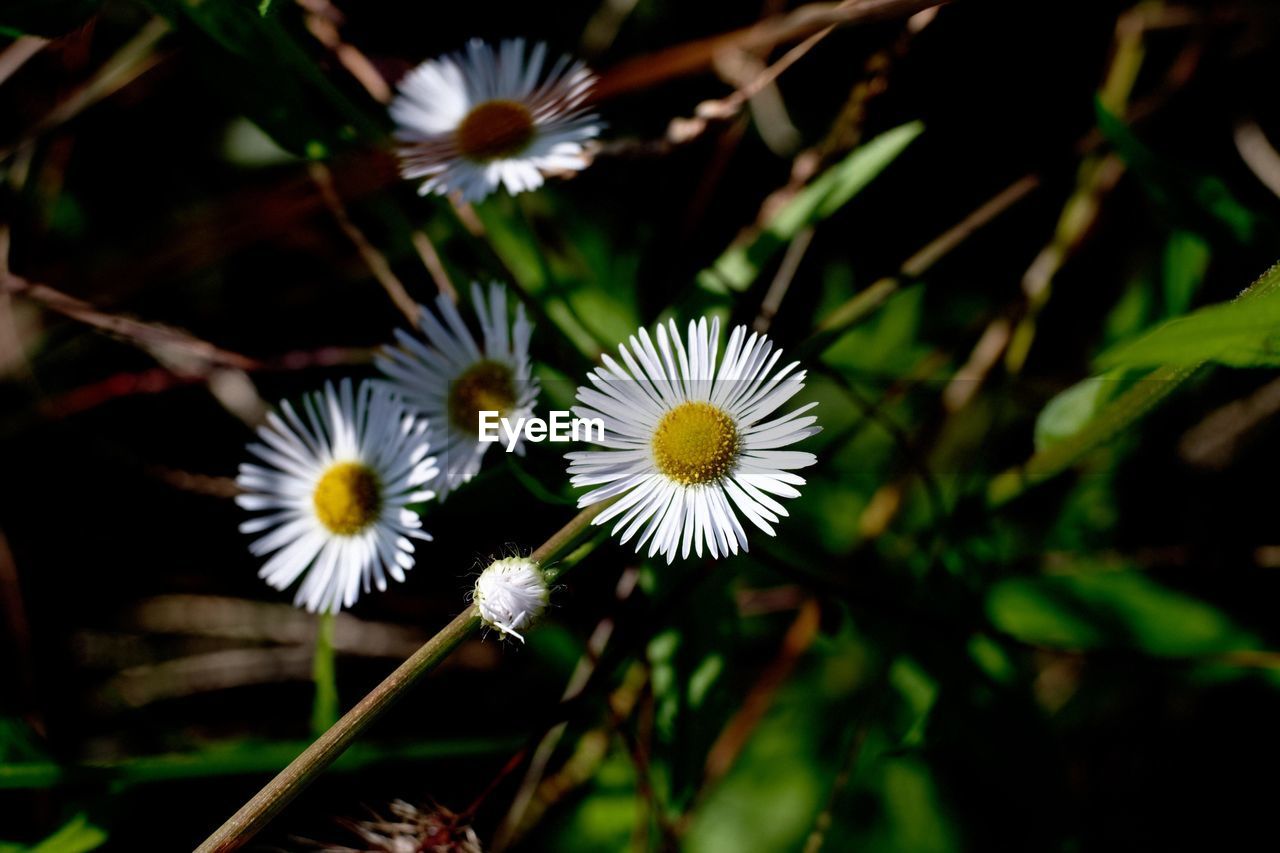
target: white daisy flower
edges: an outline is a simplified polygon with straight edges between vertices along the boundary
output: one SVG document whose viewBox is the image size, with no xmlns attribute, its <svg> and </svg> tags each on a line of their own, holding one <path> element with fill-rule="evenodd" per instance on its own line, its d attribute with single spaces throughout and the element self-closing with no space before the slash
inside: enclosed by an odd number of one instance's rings
<svg viewBox="0 0 1280 853">
<path fill-rule="evenodd" d="M 579 170 L 585 167 L 584 144 L 603 129 L 597 117 L 582 107 L 596 78 L 584 65 L 565 55 L 545 69 L 547 45 L 536 42 L 526 57 L 524 39 L 504 40 L 496 49 L 474 38 L 463 51 L 422 63 L 401 81 L 389 111 L 397 127 L 402 176 L 408 179 L 425 178 L 418 192 L 445 195 L 456 191 L 467 202 L 479 201 L 503 185 L 511 195 L 540 187 L 547 173 Z"/>
<path fill-rule="evenodd" d="M 539 565 L 525 558 L 515 557 L 493 561 L 478 577 L 474 590 L 473 597 L 484 623 L 506 635 L 512 636 L 523 642 L 525 638 L 517 631 L 533 624 L 545 609 L 549 596 L 547 581 Z"/>
<path fill-rule="evenodd" d="M 643 328 L 618 348 L 624 367 L 605 354 L 602 367 L 587 375 L 593 388 L 579 387 L 576 417 L 601 419 L 606 427 L 600 450 L 567 453 L 572 485 L 596 488 L 578 500 L 583 507 L 611 498 L 619 499 L 593 521 L 599 525 L 618 518 L 613 530 L 625 543 L 638 533 L 636 551 L 649 542 L 648 555 L 662 554 L 672 563 L 678 551 L 687 559 L 693 547 L 701 557 L 704 542 L 714 558 L 748 549 L 747 537 L 734 508 L 765 533 L 775 535 L 773 525 L 788 512 L 776 498 L 796 498 L 805 480 L 791 471 L 815 464 L 814 454 L 781 449 L 819 432 L 815 416 L 801 416 L 818 404 L 810 403 L 782 416 L 766 419 L 803 388 L 805 371 L 793 372 L 797 362 L 773 372 L 781 354 L 767 337 L 735 327 L 718 368 L 719 322 L 704 319 L 689 324 L 686 345 L 673 321 L 656 329 L 657 347 Z"/>
<path fill-rule="evenodd" d="M 478 346 L 455 304 L 443 294 L 436 301 L 440 318 L 424 306 L 420 312 L 420 328 L 426 342 L 402 330 L 395 331 L 399 347 L 386 347 L 375 360 L 379 369 L 390 379 L 393 391 L 428 420 L 430 444 L 438 458 L 441 471 L 433 487 L 441 499 L 479 473 L 484 454 L 492 443 L 479 441 L 480 412 L 495 411 L 512 421 L 531 415 L 540 385 L 532 376 L 528 352 L 532 327 L 521 304 L 516 305 L 514 326 L 508 321 L 507 290 L 496 282 L 490 284 L 487 298 L 478 283 L 471 284 L 472 301 L 481 327 L 483 344 Z M 524 455 L 523 439 L 514 446 L 515 453 Z"/>
<path fill-rule="evenodd" d="M 263 534 L 249 545 L 254 556 L 272 555 L 258 572 L 272 587 L 284 590 L 305 574 L 294 602 L 312 612 L 334 612 L 354 604 L 361 590 L 386 590 L 388 576 L 400 583 L 414 563 L 412 539 L 429 541 L 419 518 L 407 505 L 431 499 L 433 492 L 423 488 L 437 473 L 434 457 L 429 457 L 425 423 L 407 413 L 404 404 L 373 382 L 363 382 L 354 392 L 350 380 L 344 380 L 336 390 L 332 384 L 304 398 L 302 416 L 286 401 L 258 432 L 263 443 L 250 444 L 248 450 L 266 465 L 242 463 L 236 483 L 244 490 L 236 502 L 246 510 L 268 512 L 239 525 L 242 533 Z"/>
</svg>

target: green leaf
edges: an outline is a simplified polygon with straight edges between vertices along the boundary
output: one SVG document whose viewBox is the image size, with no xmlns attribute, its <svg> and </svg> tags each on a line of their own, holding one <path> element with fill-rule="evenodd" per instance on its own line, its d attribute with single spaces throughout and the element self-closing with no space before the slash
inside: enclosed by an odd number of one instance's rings
<svg viewBox="0 0 1280 853">
<path fill-rule="evenodd" d="M 909 722 L 902 739 L 902 745 L 917 746 L 924 744 L 925 730 L 929 714 L 937 698 L 938 686 L 935 679 L 931 677 L 914 661 L 905 657 L 899 657 L 892 664 L 889 671 L 889 680 L 892 685 L 901 695 L 907 707 Z"/>
<path fill-rule="evenodd" d="M 1029 487 L 1061 473 L 1089 452 L 1114 437 L 1117 433 L 1131 425 L 1171 394 L 1196 372 L 1203 362 L 1189 360 L 1183 364 L 1162 364 L 1136 382 L 1113 400 L 1078 432 L 1037 452 L 1024 465 L 1002 472 L 989 483 L 986 498 L 989 506 L 999 506 L 1019 496 Z M 1280 264 L 1271 268 L 1240 295 L 1234 304 L 1246 303 L 1251 306 L 1266 303 L 1274 304 L 1280 297 Z M 1148 336 L 1160 335 L 1171 323 L 1153 330 Z M 1139 345 L 1149 337 L 1145 336 L 1132 344 Z M 1104 357 L 1104 365 L 1112 363 Z"/>
<path fill-rule="evenodd" d="M 615 751 L 596 769 L 587 792 L 576 803 L 554 835 L 556 841 L 550 848 L 570 853 L 589 853 L 600 850 L 629 850 L 631 837 L 641 811 L 642 798 L 638 790 L 633 761 L 625 752 Z M 586 754 L 591 745 L 589 736 L 580 742 L 578 753 Z M 582 760 L 576 753 L 574 757 Z"/>
<path fill-rule="evenodd" d="M 228 163 L 244 168 L 257 168 L 299 163 L 299 158 L 279 146 L 268 134 L 247 118 L 239 117 L 229 123 L 224 133 L 221 145 L 221 154 Z"/>
<path fill-rule="evenodd" d="M 24 721 L 15 717 L 0 717 L 0 762 L 42 760 L 46 755 L 39 744 L 37 736 Z"/>
<path fill-rule="evenodd" d="M 731 247 L 713 265 L 698 276 L 699 286 L 714 293 L 745 290 L 756 279 L 764 265 L 802 230 L 834 214 L 884 170 L 923 130 L 923 123 L 913 122 L 898 127 L 873 139 L 827 170 L 787 204 L 750 245 Z"/>
<path fill-rule="evenodd" d="M 1005 580 L 992 588 L 987 597 L 987 613 L 996 627 L 1026 643 L 1057 648 L 1084 649 L 1107 647 L 1130 648 L 1158 656 L 1180 657 L 1218 654 L 1259 648 L 1259 640 L 1241 629 L 1213 606 L 1166 588 L 1138 571 L 1081 571 L 1069 574 Z"/>
<path fill-rule="evenodd" d="M 1085 649 L 1102 645 L 1103 635 L 1087 616 L 1057 595 L 1052 579 L 1016 579 L 998 584 L 988 593 L 987 608 L 989 617 L 997 628 L 1025 642 L 1050 647 Z"/>
<path fill-rule="evenodd" d="M 1135 340 L 1121 344 L 1106 351 L 1098 360 L 1100 366 L 1106 368 L 1123 368 L 1160 366 L 1189 367 L 1210 362 L 1236 367 L 1266 367 L 1280 365 L 1280 295 L 1264 295 L 1205 307 L 1188 315 L 1170 320 Z"/>
<path fill-rule="evenodd" d="M 748 853 L 798 849 L 822 804 L 827 786 L 819 771 L 821 711 L 830 707 L 796 691 L 789 691 L 779 697 L 752 733 L 729 774 L 712 788 L 693 814 L 682 848 L 693 853 L 729 851 Z"/>
<path fill-rule="evenodd" d="M 1119 390 L 1123 377 L 1122 373 L 1114 372 L 1099 376 L 1090 377 L 1079 382 L 1056 395 L 1045 405 L 1036 421 L 1034 437 L 1037 451 L 1042 450 L 1081 431 Z"/>
<path fill-rule="evenodd" d="M 995 681 L 1005 685 L 1011 683 L 1016 676 L 1016 669 L 1000 644 L 987 635 L 975 634 L 969 639 L 968 650 L 971 657 L 983 672 Z"/>
<path fill-rule="evenodd" d="M 82 813 L 75 816 L 54 833 L 43 840 L 31 846 L 7 842 L 0 842 L 0 853 L 84 853 L 97 849 L 107 841 L 108 835 L 104 830 L 90 823 L 86 815 Z"/>
</svg>

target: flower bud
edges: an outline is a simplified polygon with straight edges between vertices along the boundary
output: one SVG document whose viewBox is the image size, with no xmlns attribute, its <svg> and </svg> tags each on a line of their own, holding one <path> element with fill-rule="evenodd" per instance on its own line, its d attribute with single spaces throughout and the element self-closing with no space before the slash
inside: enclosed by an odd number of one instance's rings
<svg viewBox="0 0 1280 853">
<path fill-rule="evenodd" d="M 473 597 L 484 623 L 502 633 L 525 641 L 519 631 L 531 625 L 542 613 L 548 603 L 549 591 L 546 579 L 540 567 L 526 558 L 513 557 L 493 561 L 481 574 L 476 583 Z"/>
</svg>

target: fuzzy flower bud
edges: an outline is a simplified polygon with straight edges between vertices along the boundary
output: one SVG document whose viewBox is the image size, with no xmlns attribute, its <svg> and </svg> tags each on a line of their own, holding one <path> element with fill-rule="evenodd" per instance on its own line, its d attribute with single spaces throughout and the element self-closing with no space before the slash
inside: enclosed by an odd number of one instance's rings
<svg viewBox="0 0 1280 853">
<path fill-rule="evenodd" d="M 531 625 L 541 614 L 548 602 L 549 592 L 546 579 L 540 567 L 526 558 L 513 557 L 494 561 L 482 573 L 476 582 L 474 599 L 484 623 L 506 635 L 512 635 L 523 642 L 524 638 L 518 631 Z"/>
</svg>

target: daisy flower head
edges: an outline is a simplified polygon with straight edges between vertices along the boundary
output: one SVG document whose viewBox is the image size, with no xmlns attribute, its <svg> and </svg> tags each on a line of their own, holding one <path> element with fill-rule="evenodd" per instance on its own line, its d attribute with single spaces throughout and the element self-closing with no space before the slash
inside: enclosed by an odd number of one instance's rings
<svg viewBox="0 0 1280 853">
<path fill-rule="evenodd" d="M 585 167 L 584 144 L 599 134 L 603 124 L 583 106 L 596 79 L 584 64 L 565 55 L 548 65 L 546 44 L 538 42 L 527 51 L 524 39 L 503 40 L 496 48 L 473 38 L 462 51 L 422 63 L 402 80 L 389 111 L 396 126 L 402 177 L 423 180 L 418 192 L 445 195 L 455 192 L 467 203 L 481 200 L 503 185 L 512 195 L 540 187 L 547 173 L 579 170 Z"/>
<path fill-rule="evenodd" d="M 440 471 L 433 488 L 442 500 L 457 487 L 475 476 L 491 443 L 479 441 L 480 412 L 493 411 L 511 420 L 530 416 L 539 391 L 538 381 L 532 377 L 528 350 L 532 328 L 522 305 L 516 304 L 514 324 L 508 319 L 507 290 L 496 282 L 489 285 L 487 296 L 478 283 L 471 285 L 472 302 L 479 320 L 483 340 L 477 343 L 456 305 L 444 294 L 436 299 L 437 314 L 422 306 L 419 323 L 423 339 L 402 330 L 396 330 L 397 347 L 386 347 L 375 360 L 393 391 L 429 422 L 428 439 L 439 461 Z M 514 445 L 514 453 L 524 454 L 523 439 Z"/>
<path fill-rule="evenodd" d="M 546 578 L 538 564 L 526 558 L 513 557 L 494 561 L 479 575 L 473 593 L 473 599 L 484 623 L 504 635 L 512 636 L 523 642 L 524 638 L 518 631 L 533 624 L 543 612 L 548 602 L 549 592 Z"/>
<path fill-rule="evenodd" d="M 361 591 L 386 590 L 388 577 L 400 583 L 414 563 L 414 539 L 429 541 L 418 515 L 407 505 L 429 500 L 434 493 L 424 487 L 438 473 L 426 439 L 426 424 L 409 413 L 404 404 L 376 383 L 365 381 L 355 390 L 348 379 L 336 387 L 327 383 L 323 391 L 305 396 L 300 413 L 286 401 L 258 432 L 261 443 L 250 444 L 247 450 L 261 462 L 241 464 L 236 482 L 243 491 L 236 499 L 241 508 L 260 514 L 240 524 L 242 533 L 259 535 L 248 547 L 256 557 L 271 555 L 258 572 L 274 589 L 285 589 L 302 577 L 294 603 L 312 612 L 334 612 L 353 605 Z"/>
<path fill-rule="evenodd" d="M 617 501 L 594 520 L 597 525 L 616 519 L 613 529 L 624 543 L 635 537 L 637 553 L 648 543 L 648 556 L 664 555 L 670 564 L 678 553 L 687 558 L 693 548 L 700 557 L 705 544 L 713 558 L 748 550 L 747 536 L 737 513 L 772 537 L 775 523 L 788 514 L 778 498 L 796 498 L 805 480 L 792 471 L 816 464 L 813 453 L 782 449 L 821 431 L 814 416 L 804 414 L 818 404 L 810 403 L 782 415 L 773 414 L 804 387 L 805 371 L 796 371 L 797 362 L 775 370 L 781 353 L 768 338 L 739 326 L 733 330 L 722 357 L 718 358 L 719 322 L 703 319 L 690 323 L 683 339 L 673 321 L 656 329 L 656 343 L 643 328 L 618 347 L 622 364 L 605 354 L 602 366 L 587 375 L 592 387 L 579 387 L 574 414 L 580 418 L 599 418 L 605 427 L 599 450 L 567 453 L 572 485 L 594 488 L 579 499 L 579 507 L 617 497 Z"/>
</svg>

